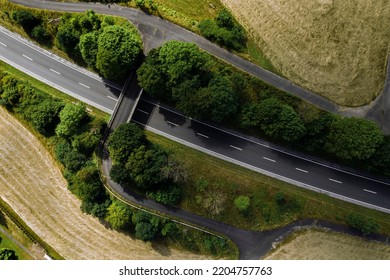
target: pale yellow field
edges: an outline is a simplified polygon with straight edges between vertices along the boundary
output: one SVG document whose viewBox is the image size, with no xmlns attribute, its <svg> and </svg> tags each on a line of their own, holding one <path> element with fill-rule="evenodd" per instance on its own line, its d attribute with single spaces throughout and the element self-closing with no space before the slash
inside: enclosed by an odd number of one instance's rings
<svg viewBox="0 0 390 280">
<path fill-rule="evenodd" d="M 257 43 L 275 67 L 279 71 L 289 79 L 344 106 L 360 106 L 368 103 L 381 93 L 384 84 L 386 59 L 389 52 L 390 34 L 390 2 L 386 0 L 247 0 L 220 0 L 225 4 L 256 39 Z"/>
<path fill-rule="evenodd" d="M 281 244 L 264 259 L 271 260 L 390 260 L 390 245 L 372 241 L 367 241 L 361 238 L 351 236 L 339 233 L 311 230 L 306 230 L 299 233 L 294 233 L 286 242 Z"/>
<path fill-rule="evenodd" d="M 79 200 L 68 191 L 66 182 L 51 156 L 40 141 L 2 108 L 0 109 L 0 197 L 9 204 L 29 226 L 36 233 L 59 253 L 67 259 L 203 259 L 207 257 L 197 255 L 168 248 L 156 248 L 150 244 L 138 240 L 134 240 L 128 236 L 112 230 L 106 229 L 97 219 L 82 213 L 79 208 L 80 204 Z"/>
</svg>

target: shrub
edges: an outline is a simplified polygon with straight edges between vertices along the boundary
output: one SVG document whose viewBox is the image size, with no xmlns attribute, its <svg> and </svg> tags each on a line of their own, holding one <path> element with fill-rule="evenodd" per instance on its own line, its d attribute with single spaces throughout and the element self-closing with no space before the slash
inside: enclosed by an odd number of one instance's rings
<svg viewBox="0 0 390 280">
<path fill-rule="evenodd" d="M 367 218 L 359 214 L 355 213 L 352 213 L 347 216 L 346 220 L 348 225 L 353 228 L 359 231 L 365 236 L 373 233 L 377 233 L 380 229 L 380 225 L 375 221 L 371 218 Z"/>
<path fill-rule="evenodd" d="M 11 14 L 11 18 L 17 23 L 22 26 L 25 31 L 30 32 L 33 28 L 39 24 L 39 19 L 34 16 L 31 12 L 23 10 L 16 10 Z"/>
<path fill-rule="evenodd" d="M 246 196 L 242 196 L 242 195 L 235 198 L 234 203 L 234 204 L 239 211 L 242 212 L 246 212 L 248 209 L 250 205 L 250 198 Z"/>
</svg>

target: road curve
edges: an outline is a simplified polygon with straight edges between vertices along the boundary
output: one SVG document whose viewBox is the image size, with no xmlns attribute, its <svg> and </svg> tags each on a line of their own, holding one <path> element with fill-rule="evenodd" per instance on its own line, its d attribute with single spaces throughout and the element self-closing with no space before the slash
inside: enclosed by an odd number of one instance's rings
<svg viewBox="0 0 390 280">
<path fill-rule="evenodd" d="M 10 0 L 8 1 L 30 7 L 71 12 L 81 12 L 91 9 L 99 13 L 120 16 L 126 18 L 134 24 L 139 30 L 144 42 L 144 48 L 146 52 L 153 48 L 160 46 L 165 42 L 175 40 L 195 43 L 204 50 L 248 73 L 272 85 L 277 88 L 287 92 L 307 101 L 327 111 L 347 116 L 353 116 L 364 117 L 375 121 L 382 128 L 384 132 L 390 134 L 390 114 L 387 105 L 389 98 L 384 103 L 381 95 L 390 95 L 390 89 L 385 87 L 384 93 L 376 98 L 371 104 L 356 108 L 343 107 L 321 96 L 303 88 L 293 83 L 288 80 L 262 68 L 240 57 L 229 52 L 198 35 L 161 18 L 146 14 L 140 10 L 113 5 L 104 5 L 97 3 L 82 3 L 60 2 L 49 0 Z M 390 72 L 386 78 L 386 84 L 390 82 Z"/>
</svg>

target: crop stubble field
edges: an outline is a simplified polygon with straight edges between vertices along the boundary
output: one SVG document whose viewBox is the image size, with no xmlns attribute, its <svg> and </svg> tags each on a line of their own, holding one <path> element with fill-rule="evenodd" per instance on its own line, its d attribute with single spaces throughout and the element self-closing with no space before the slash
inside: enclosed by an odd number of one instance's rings
<svg viewBox="0 0 390 280">
<path fill-rule="evenodd" d="M 221 0 L 233 13 L 254 37 L 266 56 L 278 71 L 294 82 L 344 106 L 359 106 L 367 104 L 380 94 L 383 88 L 386 71 L 386 59 L 389 52 L 390 32 L 390 2 L 386 0 L 354 0 L 350 1 L 340 0 L 246 0 Z"/>
<path fill-rule="evenodd" d="M 268 255 L 265 259 L 272 260 L 350 260 L 390 260 L 390 246 L 385 244 L 373 241 L 368 241 L 361 238 L 347 235 L 339 233 L 315 230 L 305 230 L 305 231 L 295 233 Z"/>
<path fill-rule="evenodd" d="M 61 255 L 67 259 L 202 259 L 207 257 L 190 253 L 162 247 L 157 250 L 149 243 L 145 243 L 113 230 L 106 229 L 97 219 L 82 213 L 79 208 L 80 204 L 79 200 L 68 191 L 66 182 L 52 157 L 38 139 L 25 128 L 12 116 L 2 108 L 0 108 L 0 195 L 30 227 L 38 235 Z"/>
</svg>

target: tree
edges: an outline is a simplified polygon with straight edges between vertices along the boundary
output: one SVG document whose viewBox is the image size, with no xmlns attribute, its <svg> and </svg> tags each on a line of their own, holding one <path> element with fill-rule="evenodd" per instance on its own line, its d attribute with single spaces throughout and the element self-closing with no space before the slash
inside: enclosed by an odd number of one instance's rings
<svg viewBox="0 0 390 280">
<path fill-rule="evenodd" d="M 193 43 L 180 42 L 176 41 L 169 41 L 162 46 L 159 51 L 159 58 L 163 66 L 164 71 L 168 75 L 170 84 L 172 86 L 178 85 L 184 81 L 190 79 L 194 76 L 201 76 L 207 73 L 207 66 L 211 59 L 209 55 L 199 49 L 197 45 Z"/>
<path fill-rule="evenodd" d="M 31 36 L 36 40 L 43 43 L 49 42 L 51 40 L 51 36 L 50 34 L 43 26 L 39 25 L 33 28 L 31 32 Z"/>
<path fill-rule="evenodd" d="M 209 119 L 216 122 L 220 122 L 229 116 L 233 115 L 237 111 L 238 105 L 238 97 L 234 91 L 231 81 L 226 78 L 218 75 L 212 78 L 208 86 L 208 90 L 205 92 L 206 96 L 202 96 L 202 92 L 200 92 L 200 96 L 205 98 L 210 93 L 209 100 L 210 100 L 207 113 L 205 112 L 208 116 Z"/>
<path fill-rule="evenodd" d="M 234 201 L 234 204 L 239 211 L 242 212 L 246 212 L 248 209 L 250 205 L 250 198 L 248 196 L 244 196 L 240 195 L 241 196 L 236 197 Z"/>
<path fill-rule="evenodd" d="M 140 187 L 147 189 L 154 186 L 163 181 L 161 174 L 161 171 L 167 163 L 167 153 L 159 147 L 155 147 L 151 149 L 148 149 L 143 145 L 133 150 L 126 164 L 126 169 L 128 170 L 133 181 Z"/>
<path fill-rule="evenodd" d="M 108 207 L 107 212 L 105 219 L 114 229 L 124 229 L 130 226 L 131 224 L 132 211 L 129 207 L 129 206 L 118 200 L 114 200 L 112 204 Z"/>
<path fill-rule="evenodd" d="M 265 134 L 275 138 L 280 138 L 288 142 L 293 142 L 299 140 L 307 132 L 303 122 L 298 114 L 294 110 L 292 107 L 281 103 L 278 99 L 273 98 L 269 98 L 257 104 L 250 104 L 244 109 L 241 118 L 241 122 L 244 127 L 260 128 Z"/>
<path fill-rule="evenodd" d="M 132 179 L 130 173 L 126 168 L 126 167 L 121 164 L 114 164 L 111 168 L 109 175 L 112 180 L 122 185 L 126 185 L 130 183 Z"/>
<path fill-rule="evenodd" d="M 374 122 L 367 120 L 354 117 L 349 118 L 343 117 L 338 117 L 333 120 L 330 133 L 326 145 L 327 150 L 342 159 L 349 160 L 366 160 L 375 154 L 376 149 L 381 145 L 384 140 L 383 134 L 379 127 Z"/>
<path fill-rule="evenodd" d="M 0 260 L 18 260 L 18 258 L 16 254 L 15 255 L 15 251 L 7 248 L 3 248 L 1 249 L 0 250 Z"/>
<path fill-rule="evenodd" d="M 136 66 L 137 63 L 142 51 L 142 42 L 140 37 L 136 30 L 130 30 L 127 28 L 120 26 L 114 25 L 112 26 L 108 26 L 104 28 L 98 39 L 98 47 L 96 59 L 96 67 L 105 78 L 116 80 L 122 80 L 129 71 Z"/>
<path fill-rule="evenodd" d="M 168 205 L 176 205 L 179 201 L 181 197 L 181 189 L 179 186 L 173 185 L 167 185 L 169 186 L 164 186 L 161 188 L 155 191 L 149 192 L 147 195 L 156 201 L 156 202 Z"/>
<path fill-rule="evenodd" d="M 85 107 L 86 106 L 80 103 L 75 105 L 73 104 L 66 104 L 59 114 L 60 122 L 57 126 L 55 131 L 58 136 L 65 137 L 69 137 L 73 135 L 78 129 L 81 122 L 87 115 Z"/>
<path fill-rule="evenodd" d="M 44 134 L 48 134 L 54 131 L 54 129 L 59 122 L 59 113 L 65 105 L 61 101 L 50 98 L 45 98 L 44 100 L 36 105 L 30 105 L 26 110 L 26 115 L 31 121 L 33 125 L 40 133 Z"/>
<path fill-rule="evenodd" d="M 81 36 L 80 38 L 79 47 L 81 55 L 83 59 L 87 64 L 90 67 L 95 68 L 96 66 L 96 59 L 98 48 L 98 41 L 99 33 L 96 31 L 88 33 L 87 33 Z"/>
<path fill-rule="evenodd" d="M 121 163 L 124 165 L 127 161 L 129 157 L 133 150 L 142 145 L 146 142 L 146 140 L 143 132 L 136 124 L 132 123 L 127 123 L 119 126 L 114 131 L 110 136 L 108 140 L 108 148 L 110 153 L 110 157 L 116 162 Z"/>
<path fill-rule="evenodd" d="M 231 14 L 225 9 L 224 9 L 220 12 L 219 12 L 215 19 L 216 22 L 219 27 L 223 27 L 228 29 L 232 29 L 234 27 L 235 23 Z"/>
<path fill-rule="evenodd" d="M 140 239 L 144 241 L 149 241 L 154 239 L 158 235 L 159 231 L 160 220 L 159 218 L 148 213 L 140 210 L 133 215 L 133 222 L 135 225 L 135 232 L 136 230 L 135 236 Z"/>
<path fill-rule="evenodd" d="M 11 18 L 20 25 L 21 25 L 26 32 L 31 32 L 32 29 L 40 23 L 39 19 L 34 16 L 31 12 L 23 10 L 16 10 L 11 14 Z"/>
<path fill-rule="evenodd" d="M 92 154 L 98 145 L 99 139 L 99 134 L 95 134 L 89 131 L 73 137 L 72 144 L 73 148 L 74 148 L 81 153 L 86 155 L 87 156 L 93 155 Z"/>
<path fill-rule="evenodd" d="M 75 55 L 74 54 L 75 52 L 78 53 L 78 48 L 77 48 L 79 41 L 80 34 L 69 24 L 64 24 L 59 27 L 56 35 L 56 39 L 55 41 L 58 48 L 69 54 Z"/>
<path fill-rule="evenodd" d="M 170 93 L 171 89 L 167 86 L 167 82 L 169 79 L 168 75 L 164 72 L 164 68 L 159 58 L 159 49 L 152 49 L 148 54 L 145 61 L 137 71 L 137 76 L 140 86 L 147 92 L 152 95 L 156 97 L 170 99 Z"/>
</svg>

